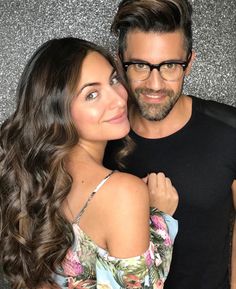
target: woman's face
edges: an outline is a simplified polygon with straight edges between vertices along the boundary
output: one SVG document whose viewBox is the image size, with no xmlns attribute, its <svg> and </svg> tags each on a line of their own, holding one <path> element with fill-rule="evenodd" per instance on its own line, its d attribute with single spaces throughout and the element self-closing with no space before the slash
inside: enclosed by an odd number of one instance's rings
<svg viewBox="0 0 236 289">
<path fill-rule="evenodd" d="M 116 72 L 109 62 L 100 54 L 96 52 L 90 52 L 85 58 L 82 66 L 81 73 L 77 89 L 77 95 L 73 100 L 71 106 L 71 112 L 74 123 L 79 133 L 80 141 L 83 139 L 89 141 L 104 141 L 121 138 L 128 134 L 130 128 L 127 116 L 127 92 L 120 82 Z"/>
</svg>

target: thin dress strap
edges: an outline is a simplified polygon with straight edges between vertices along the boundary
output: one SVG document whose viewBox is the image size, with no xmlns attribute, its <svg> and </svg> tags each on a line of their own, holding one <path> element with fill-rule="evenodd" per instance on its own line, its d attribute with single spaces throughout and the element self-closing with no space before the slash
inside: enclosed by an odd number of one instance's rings
<svg viewBox="0 0 236 289">
<path fill-rule="evenodd" d="M 110 177 L 114 172 L 114 170 L 110 172 L 96 187 L 89 196 L 88 199 L 85 204 L 82 208 L 81 210 L 73 222 L 73 223 L 77 223 L 81 217 L 88 205 L 91 200 L 95 194 L 103 185 Z"/>
</svg>

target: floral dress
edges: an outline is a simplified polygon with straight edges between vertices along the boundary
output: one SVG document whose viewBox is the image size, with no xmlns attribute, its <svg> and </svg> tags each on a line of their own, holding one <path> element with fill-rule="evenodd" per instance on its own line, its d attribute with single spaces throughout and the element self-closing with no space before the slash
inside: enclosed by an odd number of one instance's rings
<svg viewBox="0 0 236 289">
<path fill-rule="evenodd" d="M 130 288 L 128 289 L 149 288 L 160 289 L 164 287 L 164 282 L 168 274 L 171 260 L 173 242 L 177 231 L 178 223 L 172 217 L 161 212 L 154 208 L 151 208 L 150 215 L 150 245 L 146 252 L 139 256 L 123 259 L 110 256 L 108 252 L 98 246 L 90 238 L 79 226 L 79 220 L 89 202 L 95 194 L 111 175 L 110 173 L 96 188 L 92 193 L 78 216 L 72 225 L 74 230 L 75 240 L 74 245 L 69 249 L 65 258 L 54 279 L 62 289 L 80 289 L 84 288 L 113 289 Z"/>
</svg>

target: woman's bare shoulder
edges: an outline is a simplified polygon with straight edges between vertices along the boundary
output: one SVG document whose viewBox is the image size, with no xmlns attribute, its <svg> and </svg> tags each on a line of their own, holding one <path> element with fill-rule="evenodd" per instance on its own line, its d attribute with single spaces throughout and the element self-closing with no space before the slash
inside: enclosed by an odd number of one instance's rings
<svg viewBox="0 0 236 289">
<path fill-rule="evenodd" d="M 117 192 L 118 190 L 121 194 L 124 190 L 131 189 L 132 191 L 133 192 L 140 191 L 140 192 L 142 191 L 146 193 L 147 191 L 147 187 L 143 180 L 141 179 L 140 178 L 128 173 L 119 172 L 115 172 L 112 177 L 112 185 L 118 185 L 116 186 Z"/>
<path fill-rule="evenodd" d="M 142 179 L 130 174 L 121 172 L 115 172 L 112 176 L 108 186 L 107 185 L 107 190 L 109 195 L 110 203 L 111 207 L 119 205 L 124 209 L 130 209 L 131 203 L 134 210 L 136 206 L 138 207 L 142 206 L 143 207 L 149 207 L 149 196 L 147 186 Z"/>
<path fill-rule="evenodd" d="M 113 174 L 107 188 L 109 190 L 108 194 L 106 212 L 107 213 L 106 220 L 107 220 L 105 229 L 104 229 L 106 241 L 109 253 L 113 256 L 124 258 L 138 255 L 142 253 L 147 249 L 149 240 L 149 196 L 146 184 L 141 179 L 129 174 L 117 172 L 118 173 Z M 138 236 L 142 236 L 142 238 L 137 238 Z"/>
</svg>

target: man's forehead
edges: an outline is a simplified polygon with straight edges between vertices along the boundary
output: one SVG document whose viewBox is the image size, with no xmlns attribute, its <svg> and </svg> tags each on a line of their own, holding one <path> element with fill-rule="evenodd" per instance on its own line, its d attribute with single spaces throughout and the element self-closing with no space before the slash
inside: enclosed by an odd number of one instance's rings
<svg viewBox="0 0 236 289">
<path fill-rule="evenodd" d="M 147 32 L 136 29 L 128 32 L 126 40 L 125 50 L 124 52 L 126 57 L 132 57 L 136 58 L 140 57 L 142 58 L 146 57 L 153 58 L 160 56 L 168 59 L 169 57 L 180 58 L 184 56 L 186 51 L 185 46 L 185 40 L 183 32 L 179 30 L 172 32 Z"/>
</svg>

